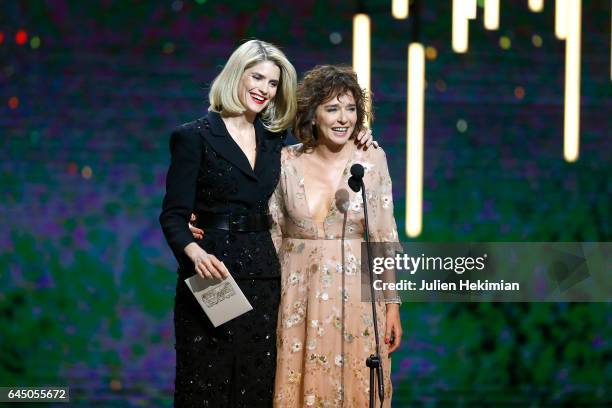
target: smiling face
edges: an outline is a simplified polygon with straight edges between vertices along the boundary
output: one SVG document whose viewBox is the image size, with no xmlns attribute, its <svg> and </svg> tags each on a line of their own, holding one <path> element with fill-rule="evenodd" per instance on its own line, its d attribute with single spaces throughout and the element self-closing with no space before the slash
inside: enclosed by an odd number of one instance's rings
<svg viewBox="0 0 612 408">
<path fill-rule="evenodd" d="M 239 83 L 238 95 L 241 102 L 248 112 L 256 114 L 262 112 L 276 95 L 280 79 L 280 68 L 274 63 L 270 61 L 263 61 L 245 70 Z"/>
<path fill-rule="evenodd" d="M 335 96 L 318 106 L 315 112 L 314 123 L 316 127 L 316 131 L 317 143 L 322 143 L 331 146 L 341 146 L 347 143 L 354 131 L 357 120 L 357 107 L 352 92 L 350 92 Z"/>
</svg>

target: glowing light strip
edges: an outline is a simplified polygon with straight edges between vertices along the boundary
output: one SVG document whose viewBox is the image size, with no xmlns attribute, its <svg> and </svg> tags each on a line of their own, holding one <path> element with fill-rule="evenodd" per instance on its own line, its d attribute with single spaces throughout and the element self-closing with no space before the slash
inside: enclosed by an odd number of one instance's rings
<svg viewBox="0 0 612 408">
<path fill-rule="evenodd" d="M 463 0 L 464 14 L 466 18 L 471 19 L 476 19 L 477 15 L 477 0 Z"/>
<path fill-rule="evenodd" d="M 555 34 L 558 39 L 562 40 L 566 39 L 568 30 L 568 14 L 569 0 L 556 0 L 555 5 Z"/>
<path fill-rule="evenodd" d="M 542 12 L 543 10 L 544 5 L 544 1 L 542 0 L 529 0 L 528 3 L 529 9 L 533 12 Z"/>
<path fill-rule="evenodd" d="M 370 19 L 368 15 L 364 14 L 356 14 L 353 19 L 353 70 L 357 73 L 358 81 L 361 87 L 366 90 L 366 94 L 370 96 Z M 368 110 L 370 109 L 371 103 L 371 98 L 368 98 Z M 369 126 L 366 120 L 366 125 Z"/>
<path fill-rule="evenodd" d="M 464 10 L 462 7 L 465 3 L 461 0 L 453 0 L 452 5 L 452 47 L 455 52 L 460 53 L 465 53 L 468 48 L 468 20 L 465 16 Z"/>
<path fill-rule="evenodd" d="M 488 30 L 498 30 L 499 26 L 500 5 L 499 0 L 485 0 L 484 5 L 484 27 Z"/>
<path fill-rule="evenodd" d="M 567 28 L 568 28 L 566 45 L 565 98 L 564 127 L 564 157 L 566 161 L 571 162 L 578 160 L 579 150 L 580 112 L 580 66 L 581 60 L 580 56 L 581 48 L 581 0 L 567 0 L 568 9 L 567 20 Z"/>
<path fill-rule="evenodd" d="M 422 208 L 423 182 L 424 108 L 425 57 L 424 46 L 418 43 L 411 43 L 408 49 L 407 129 L 406 158 L 406 223 L 405 230 L 408 237 L 417 237 L 422 232 Z"/>
<path fill-rule="evenodd" d="M 407 0 L 392 0 L 392 16 L 396 19 L 406 19 L 409 15 L 409 1 Z"/>
</svg>

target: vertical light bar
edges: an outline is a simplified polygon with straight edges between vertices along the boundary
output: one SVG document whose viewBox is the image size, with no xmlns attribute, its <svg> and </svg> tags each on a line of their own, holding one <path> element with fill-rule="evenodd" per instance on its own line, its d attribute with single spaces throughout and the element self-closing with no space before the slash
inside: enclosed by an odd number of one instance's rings
<svg viewBox="0 0 612 408">
<path fill-rule="evenodd" d="M 566 161 L 573 162 L 577 160 L 579 153 L 580 108 L 580 69 L 581 59 L 580 55 L 581 49 L 581 0 L 567 0 L 568 9 L 566 49 L 565 92 L 564 131 L 564 157 Z"/>
<path fill-rule="evenodd" d="M 611 49 L 610 56 L 610 78 L 612 81 L 612 11 L 611 13 L 611 34 L 610 51 Z M 612 5 L 612 0 L 611 1 L 611 7 Z"/>
<path fill-rule="evenodd" d="M 529 0 L 528 3 L 528 4 L 530 11 L 535 12 L 542 12 L 543 10 L 544 4 L 543 0 Z"/>
<path fill-rule="evenodd" d="M 566 39 L 567 35 L 568 27 L 568 14 L 569 0 L 556 0 L 555 5 L 555 34 L 558 39 L 562 40 Z"/>
<path fill-rule="evenodd" d="M 408 17 L 409 13 L 409 1 L 407 0 L 392 0 L 392 16 L 396 19 L 405 19 Z"/>
<path fill-rule="evenodd" d="M 408 49 L 407 129 L 406 158 L 406 223 L 405 230 L 408 237 L 415 237 L 421 234 L 422 228 L 422 205 L 423 185 L 424 105 L 425 57 L 424 46 L 419 43 L 411 43 Z"/>
<path fill-rule="evenodd" d="M 477 15 L 477 0 L 463 0 L 464 14 L 466 18 L 471 19 L 476 19 Z"/>
<path fill-rule="evenodd" d="M 464 2 L 461 0 L 452 0 L 452 47 L 455 52 L 460 53 L 465 53 L 468 48 L 468 20 L 465 16 L 465 11 L 463 8 Z"/>
<path fill-rule="evenodd" d="M 488 30 L 498 30 L 499 26 L 500 5 L 499 0 L 484 0 L 484 27 Z"/>
<path fill-rule="evenodd" d="M 355 15 L 353 19 L 353 70 L 356 72 L 360 86 L 365 90 L 368 97 L 368 104 L 367 109 L 369 110 L 371 105 L 370 90 L 370 19 L 368 15 L 360 13 Z M 365 125 L 370 126 L 366 119 Z"/>
</svg>

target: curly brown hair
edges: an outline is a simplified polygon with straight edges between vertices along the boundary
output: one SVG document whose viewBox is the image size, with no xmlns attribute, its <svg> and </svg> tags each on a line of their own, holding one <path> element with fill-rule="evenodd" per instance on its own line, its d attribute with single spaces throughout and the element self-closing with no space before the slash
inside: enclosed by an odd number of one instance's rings
<svg viewBox="0 0 612 408">
<path fill-rule="evenodd" d="M 318 106 L 338 96 L 351 93 L 355 101 L 357 113 L 357 120 L 351 138 L 355 137 L 364 127 L 365 118 L 372 120 L 373 116 L 367 107 L 368 94 L 359 86 L 356 73 L 349 66 L 327 65 L 321 65 L 315 67 L 306 73 L 303 80 L 298 84 L 297 97 L 297 111 L 293 125 L 293 134 L 302 143 L 304 149 L 311 150 L 316 144 L 316 130 L 312 123 Z"/>
</svg>

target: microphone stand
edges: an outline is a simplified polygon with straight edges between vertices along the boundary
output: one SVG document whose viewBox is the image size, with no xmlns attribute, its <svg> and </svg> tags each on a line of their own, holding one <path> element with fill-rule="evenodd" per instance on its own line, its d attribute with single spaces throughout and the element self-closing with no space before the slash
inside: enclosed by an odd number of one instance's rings
<svg viewBox="0 0 612 408">
<path fill-rule="evenodd" d="M 374 354 L 370 355 L 366 360 L 366 366 L 370 368 L 370 387 L 369 392 L 370 402 L 369 404 L 370 408 L 374 408 L 375 399 L 374 388 L 374 384 L 375 372 L 377 378 L 379 399 L 381 408 L 384 400 L 384 387 L 382 370 L 383 370 L 380 350 L 375 294 L 373 284 L 374 279 L 372 267 L 371 254 L 372 253 L 370 244 L 367 205 L 365 186 L 362 178 L 354 176 L 349 179 L 349 186 L 355 191 L 356 188 L 361 189 L 364 207 L 365 229 L 365 236 L 370 284 L 370 291 L 373 321 L 376 350 Z"/>
</svg>

